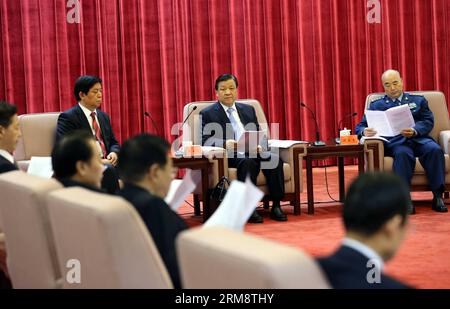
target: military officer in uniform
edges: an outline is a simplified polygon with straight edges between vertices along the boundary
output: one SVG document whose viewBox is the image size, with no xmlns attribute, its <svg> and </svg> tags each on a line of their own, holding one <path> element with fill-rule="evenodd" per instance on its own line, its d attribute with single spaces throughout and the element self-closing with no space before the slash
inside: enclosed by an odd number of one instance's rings
<svg viewBox="0 0 450 309">
<path fill-rule="evenodd" d="M 445 169 L 444 154 L 442 148 L 428 135 L 434 126 L 434 116 L 428 106 L 428 102 L 423 96 L 410 94 L 403 92 L 403 82 L 399 72 L 394 70 L 388 70 L 382 74 L 382 81 L 386 95 L 379 99 L 370 103 L 369 110 L 373 110 L 384 111 L 390 108 L 401 105 L 408 104 L 413 116 L 415 123 L 414 128 L 406 128 L 402 130 L 401 134 L 393 137 L 386 137 L 389 141 L 384 144 L 386 155 L 394 158 L 393 171 L 400 176 L 410 185 L 417 157 L 424 168 L 433 194 L 432 209 L 438 212 L 448 212 L 447 208 L 442 198 L 442 195 L 445 189 L 444 174 Z M 356 133 L 360 137 L 365 136 L 369 137 L 373 136 L 377 133 L 373 128 L 369 128 L 365 116 L 356 127 Z"/>
</svg>

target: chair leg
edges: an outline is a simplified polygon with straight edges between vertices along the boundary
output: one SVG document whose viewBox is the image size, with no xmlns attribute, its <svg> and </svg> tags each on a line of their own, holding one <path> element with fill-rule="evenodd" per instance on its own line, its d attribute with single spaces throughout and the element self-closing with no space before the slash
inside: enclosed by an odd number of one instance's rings
<svg viewBox="0 0 450 309">
<path fill-rule="evenodd" d="M 269 200 L 265 199 L 263 201 L 263 208 L 265 209 L 269 209 Z"/>
<path fill-rule="evenodd" d="M 444 191 L 444 199 L 449 199 L 450 197 L 450 192 L 446 191 L 445 193 Z"/>
<path fill-rule="evenodd" d="M 195 216 L 199 216 L 201 215 L 200 204 L 199 196 L 198 194 L 194 194 L 194 212 Z"/>
</svg>

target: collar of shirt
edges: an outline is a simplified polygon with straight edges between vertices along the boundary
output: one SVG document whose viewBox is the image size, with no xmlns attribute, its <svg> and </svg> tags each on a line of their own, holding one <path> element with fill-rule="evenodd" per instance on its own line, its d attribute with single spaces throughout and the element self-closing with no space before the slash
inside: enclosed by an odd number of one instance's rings
<svg viewBox="0 0 450 309">
<path fill-rule="evenodd" d="M 91 115 L 92 111 L 85 107 L 80 103 L 79 104 L 79 105 L 86 117 L 92 130 L 95 136 L 95 132 L 93 130 L 92 118 Z M 93 111 L 97 114 L 96 119 L 97 123 L 99 126 L 100 128 L 100 125 L 98 121 L 98 115 L 96 110 Z"/>
<path fill-rule="evenodd" d="M 219 102 L 223 108 L 225 112 L 229 119 L 229 113 L 227 112 L 229 108 L 234 108 L 233 115 L 235 119 L 238 123 L 242 130 L 244 130 L 244 127 L 239 115 L 239 113 L 237 111 L 236 105 L 234 102 L 233 105 L 230 107 L 229 107 L 223 104 L 219 101 Z"/>
<path fill-rule="evenodd" d="M 341 245 L 351 248 L 356 251 L 367 257 L 370 260 L 375 260 L 379 262 L 380 270 L 382 271 L 384 267 L 384 263 L 383 260 L 373 249 L 366 245 L 354 239 L 349 238 L 345 237 Z"/>
<path fill-rule="evenodd" d="M 0 155 L 2 156 L 13 164 L 14 164 L 14 159 L 13 155 L 12 155 L 8 152 L 6 150 L 0 149 Z"/>
<path fill-rule="evenodd" d="M 395 100 L 399 100 L 400 104 L 402 101 L 404 93 L 402 92 L 400 96 L 396 99 L 393 99 L 386 95 L 386 96 L 391 102 L 395 102 Z M 387 102 L 389 102 L 388 100 Z"/>
<path fill-rule="evenodd" d="M 227 111 L 228 111 L 229 108 L 233 108 L 235 112 L 236 111 L 237 112 L 236 106 L 234 102 L 233 105 L 230 107 L 229 107 L 225 105 L 219 101 L 219 102 L 227 115 L 227 116 L 229 115 Z"/>
</svg>

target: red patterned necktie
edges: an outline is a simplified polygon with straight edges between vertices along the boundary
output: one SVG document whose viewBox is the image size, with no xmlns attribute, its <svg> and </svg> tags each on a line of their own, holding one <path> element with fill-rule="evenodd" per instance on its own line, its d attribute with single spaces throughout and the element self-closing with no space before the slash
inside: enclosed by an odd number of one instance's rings
<svg viewBox="0 0 450 309">
<path fill-rule="evenodd" d="M 93 121 L 92 125 L 94 130 L 96 139 L 99 143 L 101 147 L 103 156 L 101 157 L 105 158 L 107 154 L 106 155 L 106 150 L 103 139 L 101 135 L 100 128 L 96 120 L 96 112 L 91 112 L 90 116 L 92 117 L 92 121 Z"/>
</svg>

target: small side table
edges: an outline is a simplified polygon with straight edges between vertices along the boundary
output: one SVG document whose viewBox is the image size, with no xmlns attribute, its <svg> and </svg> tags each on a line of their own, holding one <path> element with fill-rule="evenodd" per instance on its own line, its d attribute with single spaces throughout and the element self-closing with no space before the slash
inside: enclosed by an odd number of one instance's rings
<svg viewBox="0 0 450 309">
<path fill-rule="evenodd" d="M 308 210 L 308 214 L 314 214 L 314 203 L 313 180 L 312 164 L 313 160 L 323 159 L 329 157 L 338 157 L 338 167 L 339 189 L 339 201 L 343 202 L 345 198 L 344 164 L 344 157 L 356 157 L 358 160 L 358 170 L 359 174 L 364 173 L 364 145 L 340 145 L 330 141 L 326 145 L 321 147 L 309 146 L 307 148 L 307 153 L 304 158 L 306 161 L 307 183 Z"/>
</svg>

